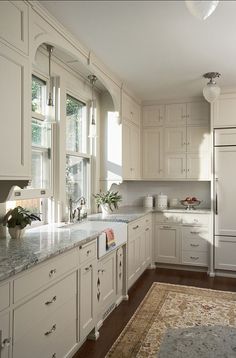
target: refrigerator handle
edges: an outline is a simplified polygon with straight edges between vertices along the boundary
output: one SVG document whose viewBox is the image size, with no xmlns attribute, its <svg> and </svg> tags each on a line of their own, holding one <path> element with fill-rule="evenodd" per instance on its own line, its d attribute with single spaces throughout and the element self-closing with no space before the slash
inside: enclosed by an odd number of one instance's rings
<svg viewBox="0 0 236 358">
<path fill-rule="evenodd" d="M 217 186 L 218 182 L 218 178 L 215 178 L 215 214 L 218 215 L 218 195 L 217 188 L 218 190 Z"/>
</svg>

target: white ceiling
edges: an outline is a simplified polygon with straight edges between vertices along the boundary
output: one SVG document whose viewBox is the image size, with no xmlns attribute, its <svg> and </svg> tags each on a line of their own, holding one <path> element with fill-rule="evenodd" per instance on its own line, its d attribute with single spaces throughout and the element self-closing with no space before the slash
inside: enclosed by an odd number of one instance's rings
<svg viewBox="0 0 236 358">
<path fill-rule="evenodd" d="M 217 71 L 223 74 L 218 83 L 222 86 L 236 86 L 236 1 L 221 1 L 215 12 L 206 20 L 202 22 L 193 17 L 188 11 L 183 1 L 63 1 L 40 1 L 45 7 L 88 48 L 92 50 L 101 60 L 143 100 L 153 100 L 201 95 L 202 88 L 206 81 L 201 77 L 203 73 L 210 71 Z"/>
</svg>

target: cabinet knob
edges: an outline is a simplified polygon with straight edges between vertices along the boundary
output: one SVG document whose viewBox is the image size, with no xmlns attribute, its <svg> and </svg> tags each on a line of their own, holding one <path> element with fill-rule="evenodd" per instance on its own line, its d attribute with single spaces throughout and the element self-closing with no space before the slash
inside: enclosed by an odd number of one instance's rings
<svg viewBox="0 0 236 358">
<path fill-rule="evenodd" d="M 85 271 L 88 271 L 92 269 L 92 264 L 91 264 L 87 267 L 85 267 Z"/>
<path fill-rule="evenodd" d="M 56 353 L 53 353 L 52 358 L 56 358 Z"/>
<path fill-rule="evenodd" d="M 87 257 L 92 251 L 90 250 L 92 249 L 88 250 L 86 254 L 87 254 Z"/>
<path fill-rule="evenodd" d="M 51 277 L 55 275 L 56 273 L 56 269 L 52 269 L 51 271 L 50 269 L 49 276 L 50 277 Z"/>
<path fill-rule="evenodd" d="M 138 225 L 134 227 L 133 226 L 133 230 L 135 230 L 139 228 L 139 225 Z"/>
<path fill-rule="evenodd" d="M 149 231 L 149 228 L 146 228 L 145 231 Z"/>
<path fill-rule="evenodd" d="M 56 324 L 54 324 L 50 330 L 45 332 L 44 335 L 47 336 L 51 335 L 52 333 L 56 331 Z"/>
<path fill-rule="evenodd" d="M 199 244 L 190 244 L 190 246 L 195 247 L 199 247 Z"/>
<path fill-rule="evenodd" d="M 191 256 L 189 257 L 193 260 L 198 260 L 200 258 L 196 256 Z"/>
<path fill-rule="evenodd" d="M 10 346 L 11 338 L 5 338 L 2 342 L 0 346 L 0 350 Z"/>
</svg>

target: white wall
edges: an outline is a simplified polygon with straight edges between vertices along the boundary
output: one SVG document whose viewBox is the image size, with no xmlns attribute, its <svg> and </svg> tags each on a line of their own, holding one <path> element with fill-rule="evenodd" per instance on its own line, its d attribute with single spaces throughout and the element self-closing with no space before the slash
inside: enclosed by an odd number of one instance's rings
<svg viewBox="0 0 236 358">
<path fill-rule="evenodd" d="M 118 185 L 113 185 L 111 189 L 114 190 L 118 190 L 122 196 L 123 200 L 120 206 L 125 206 L 129 205 L 134 206 L 143 206 L 143 198 L 148 194 L 152 195 L 156 195 L 162 192 L 168 195 L 168 198 L 174 198 L 183 199 L 187 196 L 194 196 L 203 201 L 200 207 L 203 208 L 210 208 L 210 182 L 171 182 L 165 181 L 161 182 L 149 181 L 128 181 Z"/>
</svg>

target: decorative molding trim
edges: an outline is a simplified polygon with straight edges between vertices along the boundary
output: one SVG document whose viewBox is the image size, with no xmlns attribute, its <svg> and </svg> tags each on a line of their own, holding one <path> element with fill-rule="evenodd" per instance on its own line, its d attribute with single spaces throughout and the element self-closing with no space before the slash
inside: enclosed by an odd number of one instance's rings
<svg viewBox="0 0 236 358">
<path fill-rule="evenodd" d="M 164 104 L 172 104 L 196 102 L 206 102 L 203 96 L 196 96 L 194 97 L 187 97 L 167 99 L 154 100 L 150 100 L 142 101 L 142 106 L 152 106 Z"/>
</svg>

